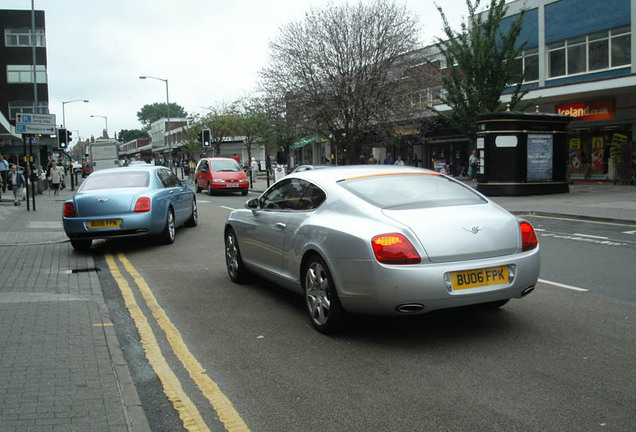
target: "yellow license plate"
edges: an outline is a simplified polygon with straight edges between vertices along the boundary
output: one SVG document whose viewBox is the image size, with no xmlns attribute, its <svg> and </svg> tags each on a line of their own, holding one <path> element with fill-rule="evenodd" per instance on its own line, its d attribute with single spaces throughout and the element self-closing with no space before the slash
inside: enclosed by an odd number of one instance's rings
<svg viewBox="0 0 636 432">
<path fill-rule="evenodd" d="M 88 228 L 90 229 L 109 228 L 116 228 L 120 226 L 120 219 L 107 219 L 105 220 L 92 220 L 88 222 Z"/>
<path fill-rule="evenodd" d="M 509 283 L 508 271 L 506 266 L 500 266 L 491 268 L 468 270 L 464 271 L 452 272 L 451 275 L 453 290 L 459 290 L 492 285 L 505 284 Z"/>
</svg>

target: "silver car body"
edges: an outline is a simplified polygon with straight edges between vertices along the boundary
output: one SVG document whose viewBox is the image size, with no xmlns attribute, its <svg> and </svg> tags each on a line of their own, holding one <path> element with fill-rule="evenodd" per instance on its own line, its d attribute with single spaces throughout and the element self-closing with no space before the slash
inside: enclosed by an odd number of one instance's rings
<svg viewBox="0 0 636 432">
<path fill-rule="evenodd" d="M 303 261 L 309 254 L 318 253 L 326 263 L 334 280 L 340 301 L 345 310 L 353 313 L 391 315 L 428 312 L 432 310 L 519 298 L 532 290 L 539 276 L 540 263 L 538 243 L 532 250 L 522 252 L 521 220 L 463 183 L 431 171 L 412 167 L 379 165 L 367 166 L 337 167 L 291 174 L 275 184 L 259 198 L 258 208 L 237 209 L 228 216 L 227 225 L 235 231 L 244 264 L 247 269 L 302 294 Z M 317 208 L 303 210 L 263 209 L 268 194 L 282 182 L 294 178 L 308 182 L 324 191 L 326 198 Z M 404 265 L 381 264 L 376 258 L 371 243 L 372 237 L 384 233 L 400 233 L 408 239 L 421 257 L 421 263 Z M 408 189 L 400 190 L 400 182 L 392 181 L 395 205 L 382 205 L 373 201 L 373 189 L 364 193 L 364 187 L 378 187 L 379 183 L 365 182 L 366 177 L 382 183 L 383 178 L 409 179 L 409 175 L 425 175 L 420 179 L 431 185 L 429 195 Z M 508 283 L 461 289 L 453 283 L 453 275 L 467 270 L 502 269 L 508 270 Z M 433 195 L 438 185 L 441 190 L 455 190 L 464 198 L 454 201 Z M 358 190 L 348 187 L 356 181 L 360 181 Z M 410 204 L 402 205 L 406 196 Z M 251 199 L 246 206 L 255 204 Z"/>
</svg>

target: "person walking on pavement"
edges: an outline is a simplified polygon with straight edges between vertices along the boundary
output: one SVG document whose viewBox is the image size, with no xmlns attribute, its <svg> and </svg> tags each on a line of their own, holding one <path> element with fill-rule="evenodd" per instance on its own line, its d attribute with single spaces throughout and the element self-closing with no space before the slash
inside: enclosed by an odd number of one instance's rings
<svg viewBox="0 0 636 432">
<path fill-rule="evenodd" d="M 24 177 L 22 172 L 18 171 L 16 165 L 14 164 L 11 169 L 11 175 L 10 173 L 13 194 L 14 196 L 14 206 L 19 206 L 21 204 L 23 189 L 26 185 Z"/>
<path fill-rule="evenodd" d="M 394 160 L 390 152 L 387 152 L 386 156 L 383 162 L 383 164 L 388 165 L 392 165 L 394 164 Z"/>
<path fill-rule="evenodd" d="M 259 167 L 258 163 L 253 156 L 251 159 L 250 169 L 251 173 L 252 183 L 253 185 L 255 183 L 257 178 Z"/>
<path fill-rule="evenodd" d="M 399 154 L 397 157 L 397 159 L 394 164 L 395 165 L 397 165 L 404 166 L 404 162 Z"/>
<path fill-rule="evenodd" d="M 63 179 L 64 171 L 63 167 L 58 167 L 55 161 L 51 161 L 50 178 L 51 186 L 54 192 L 54 195 L 59 195 L 60 185 Z"/>
<path fill-rule="evenodd" d="M 0 183 L 2 183 L 2 193 L 6 192 L 7 184 L 8 179 L 7 179 L 9 171 L 9 162 L 4 159 L 3 155 L 0 155 Z"/>
<path fill-rule="evenodd" d="M 474 181 L 476 180 L 477 172 L 479 165 L 479 159 L 477 155 L 477 150 L 474 150 L 469 158 L 469 166 L 471 173 L 471 180 Z"/>
</svg>

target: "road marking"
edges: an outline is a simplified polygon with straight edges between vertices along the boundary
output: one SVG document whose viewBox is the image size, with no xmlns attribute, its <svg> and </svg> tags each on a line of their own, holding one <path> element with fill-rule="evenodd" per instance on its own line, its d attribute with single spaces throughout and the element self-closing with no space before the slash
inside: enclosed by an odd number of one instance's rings
<svg viewBox="0 0 636 432">
<path fill-rule="evenodd" d="M 615 222 L 607 222 L 591 220 L 571 218 L 560 217 L 550 216 L 545 216 L 533 214 L 525 214 L 519 213 L 518 216 L 524 217 L 537 218 L 558 220 L 567 221 L 579 222 L 584 223 L 604 225 L 621 226 L 632 227 L 636 227 L 636 224 L 627 222 L 623 223 Z"/>
<path fill-rule="evenodd" d="M 634 231 L 627 231 L 621 232 L 624 234 L 632 234 L 630 235 L 636 234 L 636 230 L 632 230 Z"/>
<path fill-rule="evenodd" d="M 224 206 L 220 206 L 220 208 L 222 208 L 232 211 L 236 209 L 230 207 Z"/>
<path fill-rule="evenodd" d="M 135 299 L 133 292 L 128 283 L 121 273 L 114 258 L 111 254 L 107 254 L 105 258 L 112 275 L 119 287 L 126 306 L 137 328 L 142 345 L 149 363 L 162 383 L 164 392 L 172 403 L 187 430 L 199 431 L 210 431 L 196 407 L 184 391 L 178 378 L 169 366 L 160 349 L 153 331 L 144 314 L 139 307 Z"/>
<path fill-rule="evenodd" d="M 608 238 L 609 237 L 601 236 L 589 235 L 587 234 L 575 233 L 572 235 L 576 236 L 592 238 L 596 239 L 607 240 Z"/>
<path fill-rule="evenodd" d="M 191 378 L 211 404 L 228 432 L 250 431 L 240 416 L 229 399 L 224 395 L 216 383 L 207 375 L 206 371 L 186 346 L 178 330 L 172 323 L 157 301 L 149 287 L 143 278 L 136 270 L 123 253 L 119 253 L 118 258 L 134 280 L 153 315 L 165 333 L 174 352 L 188 372 Z"/>
<path fill-rule="evenodd" d="M 542 279 L 538 279 L 539 282 L 559 287 L 571 290 L 582 292 L 588 292 L 589 290 L 564 284 L 559 283 L 546 280 Z"/>
</svg>

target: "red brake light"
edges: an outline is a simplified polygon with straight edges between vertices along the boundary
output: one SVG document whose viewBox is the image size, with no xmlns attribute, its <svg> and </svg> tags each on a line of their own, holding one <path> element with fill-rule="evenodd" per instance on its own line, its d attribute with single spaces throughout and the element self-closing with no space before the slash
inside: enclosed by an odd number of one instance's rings
<svg viewBox="0 0 636 432">
<path fill-rule="evenodd" d="M 151 202 L 150 198 L 146 197 L 140 197 L 137 201 L 135 205 L 134 212 L 149 212 L 151 208 Z"/>
<path fill-rule="evenodd" d="M 376 259 L 381 263 L 386 264 L 417 264 L 421 262 L 421 258 L 411 243 L 401 234 L 393 233 L 379 235 L 372 238 L 372 245 Z"/>
<path fill-rule="evenodd" d="M 534 230 L 530 223 L 526 222 L 520 222 L 520 228 L 522 239 L 522 251 L 528 251 L 533 249 L 537 247 L 538 243 L 538 239 L 537 238 Z"/>
<path fill-rule="evenodd" d="M 66 217 L 76 217 L 77 215 L 73 202 L 69 202 L 64 204 L 63 211 L 63 216 Z"/>
</svg>

